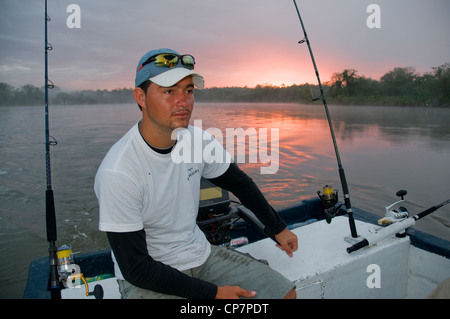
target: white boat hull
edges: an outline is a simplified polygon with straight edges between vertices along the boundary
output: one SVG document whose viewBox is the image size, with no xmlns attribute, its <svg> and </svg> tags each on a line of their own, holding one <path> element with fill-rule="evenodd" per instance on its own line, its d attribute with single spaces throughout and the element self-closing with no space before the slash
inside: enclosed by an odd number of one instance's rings
<svg viewBox="0 0 450 319">
<path fill-rule="evenodd" d="M 349 255 L 345 249 L 354 243 L 348 241 L 349 229 L 347 217 L 335 217 L 331 224 L 321 221 L 291 230 L 299 237 L 299 249 L 291 259 L 284 252 L 277 248 L 272 240 L 267 238 L 251 244 L 238 248 L 241 252 L 250 253 L 253 257 L 266 260 L 272 268 L 279 272 L 296 284 L 297 299 L 342 298 L 361 298 L 365 299 L 382 298 L 425 298 L 439 284 L 450 276 L 450 260 L 446 258 L 412 246 L 409 237 L 399 238 L 392 236 L 370 247 L 365 247 Z M 96 284 L 101 284 L 105 292 L 104 299 L 121 298 L 115 277 L 89 284 L 91 291 Z M 94 299 L 93 295 L 86 297 L 84 284 L 75 288 L 62 290 L 62 298 L 73 298 L 80 299 L 85 298 Z M 369 223 L 356 221 L 359 236 L 366 237 L 377 232 L 382 227 Z"/>
<path fill-rule="evenodd" d="M 363 248 L 351 254 L 347 253 L 346 248 L 352 245 L 344 239 L 349 233 L 348 219 L 344 217 L 336 217 L 330 225 L 322 221 L 292 230 L 299 237 L 299 249 L 291 259 L 284 252 L 274 247 L 273 241 L 266 239 L 238 249 L 255 257 L 267 260 L 270 266 L 281 273 L 296 284 L 297 297 L 300 299 L 311 298 L 424 298 L 440 283 L 450 276 L 450 261 L 446 258 L 417 248 L 411 245 L 409 237 L 399 238 L 394 236 L 386 239 L 373 246 Z M 380 227 L 372 224 L 356 221 L 359 236 L 365 237 L 376 232 Z"/>
</svg>

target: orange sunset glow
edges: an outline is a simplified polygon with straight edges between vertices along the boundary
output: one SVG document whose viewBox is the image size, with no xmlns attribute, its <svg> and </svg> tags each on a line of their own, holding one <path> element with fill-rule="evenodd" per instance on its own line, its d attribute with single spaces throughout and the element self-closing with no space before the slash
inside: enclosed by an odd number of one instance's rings
<svg viewBox="0 0 450 319">
<path fill-rule="evenodd" d="M 258 85 L 289 86 L 296 84 L 311 83 L 317 83 L 312 65 L 310 61 L 300 60 L 292 53 L 282 56 L 275 54 L 266 56 L 256 56 L 249 61 L 237 61 L 229 66 L 220 67 L 219 73 L 217 70 L 217 66 L 213 69 L 206 64 L 204 65 L 199 63 L 199 72 L 204 76 L 206 87 L 227 87 L 231 86 L 244 87 L 254 87 Z"/>
<path fill-rule="evenodd" d="M 66 9 L 72 2 L 68 0 L 50 1 L 48 14 L 52 20 L 48 26 L 49 41 L 54 49 L 49 54 L 49 77 L 56 86 L 64 90 L 109 90 L 134 87 L 135 68 L 139 58 L 151 49 L 170 48 L 184 54 L 193 54 L 196 59 L 195 69 L 204 77 L 206 87 L 254 87 L 258 85 L 286 86 L 318 83 L 307 45 L 298 43 L 304 36 L 294 5 L 291 1 L 245 0 L 214 1 L 200 0 L 184 5 L 176 0 L 152 2 L 135 0 L 132 6 L 126 1 L 115 1 L 113 5 L 104 0 L 81 0 L 76 3 L 80 7 L 79 28 L 67 23 L 69 15 Z M 416 1 L 404 0 L 379 2 L 380 20 L 375 29 L 369 25 L 367 7 L 370 3 L 358 0 L 349 0 L 345 6 L 334 0 L 299 1 L 298 5 L 308 34 L 322 83 L 329 82 L 333 73 L 355 68 L 359 75 L 377 80 L 395 67 L 413 67 L 417 73 L 431 72 L 433 68 L 449 62 L 450 48 L 446 40 L 450 22 L 447 16 L 450 9 L 450 1 Z M 0 53 L 0 81 L 18 88 L 26 84 L 41 87 L 43 83 L 44 39 L 43 3 L 38 1 L 7 1 L 1 5 L 3 16 L 0 36 L 3 44 Z"/>
</svg>

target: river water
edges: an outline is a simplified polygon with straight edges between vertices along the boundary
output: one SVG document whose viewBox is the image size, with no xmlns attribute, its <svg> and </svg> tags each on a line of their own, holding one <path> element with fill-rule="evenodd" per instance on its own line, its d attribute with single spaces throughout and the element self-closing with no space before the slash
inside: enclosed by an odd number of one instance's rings
<svg viewBox="0 0 450 319">
<path fill-rule="evenodd" d="M 450 198 L 450 109 L 390 107 L 329 106 L 341 159 L 348 181 L 352 205 L 383 216 L 385 207 L 399 198 L 394 195 L 398 189 L 407 189 L 410 212 L 416 213 Z M 272 205 L 277 209 L 293 205 L 316 194 L 326 184 L 333 185 L 342 195 L 335 153 L 323 105 L 216 103 L 197 103 L 192 118 L 192 124 L 221 133 L 224 146 L 240 127 L 261 144 L 254 146 L 250 137 L 244 141 L 235 140 L 235 156 L 239 155 L 239 145 L 246 145 L 246 156 L 240 165 L 257 183 Z M 16 107 L 0 107 L 0 203 L 0 298 L 21 298 L 25 287 L 28 267 L 33 259 L 48 256 L 45 227 L 45 177 L 44 116 L 43 107 Z M 59 143 L 52 147 L 52 172 L 58 228 L 57 246 L 69 243 L 75 252 L 88 252 L 109 247 L 105 235 L 98 231 L 98 209 L 93 187 L 95 173 L 106 152 L 141 116 L 136 104 L 110 105 L 52 106 L 50 112 L 51 134 Z M 416 228 L 450 240 L 450 204 L 418 222 Z M 263 152 L 264 130 L 268 132 L 268 146 Z M 264 167 L 274 174 L 260 174 Z"/>
</svg>

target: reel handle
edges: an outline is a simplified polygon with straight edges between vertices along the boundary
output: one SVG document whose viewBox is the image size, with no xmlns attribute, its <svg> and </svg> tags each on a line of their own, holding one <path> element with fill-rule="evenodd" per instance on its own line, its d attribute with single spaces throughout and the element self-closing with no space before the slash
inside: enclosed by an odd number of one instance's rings
<svg viewBox="0 0 450 319">
<path fill-rule="evenodd" d="M 407 191 L 405 190 L 400 190 L 396 192 L 396 196 L 400 197 L 402 201 L 404 198 L 404 197 L 407 193 Z"/>
</svg>

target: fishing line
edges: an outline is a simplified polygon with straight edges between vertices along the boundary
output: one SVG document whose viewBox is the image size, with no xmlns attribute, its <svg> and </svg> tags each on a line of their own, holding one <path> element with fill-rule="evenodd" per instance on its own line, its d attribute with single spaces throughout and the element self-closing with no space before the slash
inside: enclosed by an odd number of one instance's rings
<svg viewBox="0 0 450 319">
<path fill-rule="evenodd" d="M 370 235 L 359 242 L 347 248 L 347 251 L 349 254 L 364 247 L 374 245 L 382 240 L 392 236 L 395 234 L 405 230 L 407 228 L 411 227 L 415 225 L 416 221 L 434 212 L 440 208 L 450 203 L 450 199 L 447 200 L 429 208 L 421 212 L 403 220 L 395 223 L 387 227 L 381 229 L 377 232 Z"/>
<path fill-rule="evenodd" d="M 344 195 L 344 200 L 348 216 L 349 216 L 349 223 L 351 232 L 351 236 L 354 238 L 358 237 L 352 209 L 350 201 L 350 197 L 347 183 L 344 170 L 342 165 L 336 140 L 333 127 L 326 100 L 324 91 L 321 82 L 318 70 L 307 34 L 297 5 L 296 0 L 293 0 L 296 9 L 301 25 L 303 31 L 304 37 L 303 39 L 299 41 L 299 44 L 306 43 L 308 47 L 315 72 L 318 82 L 320 91 L 320 95 L 324 105 L 332 138 L 337 161 L 339 174 Z"/>
<path fill-rule="evenodd" d="M 442 191 L 436 192 L 430 195 L 427 195 L 427 197 L 419 196 L 414 195 L 414 201 L 405 198 L 404 201 L 405 204 L 408 204 L 408 206 L 414 207 L 417 209 L 422 209 L 430 203 L 438 201 L 438 200 L 448 196 L 450 194 L 450 190 L 440 190 Z"/>
<path fill-rule="evenodd" d="M 49 286 L 52 299 L 61 299 L 61 295 L 59 279 L 57 267 L 57 251 L 56 244 L 57 236 L 56 217 L 53 191 L 52 187 L 51 168 L 50 146 L 54 144 L 54 138 L 50 139 L 49 123 L 48 90 L 54 88 L 54 84 L 48 79 L 48 51 L 50 51 L 54 48 L 48 43 L 48 24 L 51 20 L 47 12 L 47 0 L 45 0 L 45 43 L 44 45 L 45 67 L 45 146 L 46 178 L 46 190 L 45 194 L 46 202 L 46 220 L 47 240 L 49 243 L 49 259 L 50 271 Z"/>
</svg>

